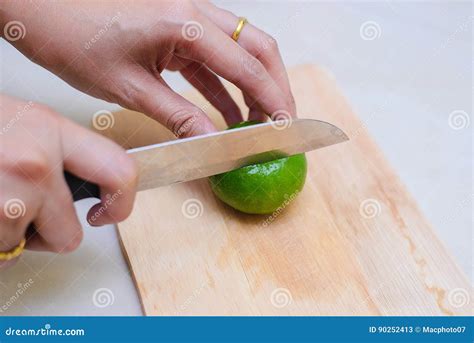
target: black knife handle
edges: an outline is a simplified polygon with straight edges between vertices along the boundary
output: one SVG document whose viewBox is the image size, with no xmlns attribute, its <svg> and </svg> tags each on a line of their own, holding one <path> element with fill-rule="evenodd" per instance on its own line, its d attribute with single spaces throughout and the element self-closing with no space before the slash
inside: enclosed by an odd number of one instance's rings
<svg viewBox="0 0 474 343">
<path fill-rule="evenodd" d="M 76 201 L 87 198 L 96 198 L 100 199 L 100 191 L 99 186 L 95 184 L 84 180 L 64 170 L 64 176 L 67 184 L 71 192 L 74 201 Z"/>
</svg>

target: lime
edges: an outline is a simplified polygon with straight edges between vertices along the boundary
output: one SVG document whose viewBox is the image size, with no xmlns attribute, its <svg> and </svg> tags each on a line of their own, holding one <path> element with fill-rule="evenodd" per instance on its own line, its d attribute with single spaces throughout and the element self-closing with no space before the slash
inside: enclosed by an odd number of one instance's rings
<svg viewBox="0 0 474 343">
<path fill-rule="evenodd" d="M 268 214 L 284 208 L 296 197 L 304 186 L 307 169 L 307 163 L 304 153 L 292 156 L 274 159 L 266 162 L 253 164 L 228 172 L 212 176 L 209 179 L 211 187 L 215 195 L 222 201 L 232 207 L 244 213 L 257 214 Z M 258 121 L 245 121 L 228 128 L 231 129 L 261 123 Z"/>
</svg>

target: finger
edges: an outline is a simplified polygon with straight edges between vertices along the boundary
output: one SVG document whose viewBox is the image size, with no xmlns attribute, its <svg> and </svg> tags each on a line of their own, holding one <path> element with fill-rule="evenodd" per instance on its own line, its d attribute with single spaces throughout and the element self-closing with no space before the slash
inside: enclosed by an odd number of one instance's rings
<svg viewBox="0 0 474 343">
<path fill-rule="evenodd" d="M 36 251 L 51 251 L 51 247 L 49 245 L 35 229 L 35 226 L 32 222 L 28 227 L 25 235 L 26 237 L 26 249 Z"/>
<path fill-rule="evenodd" d="M 120 146 L 109 140 L 66 119 L 62 119 L 61 136 L 63 151 L 64 169 L 83 179 L 96 183 L 100 188 L 101 202 L 93 207 L 88 214 L 88 220 L 90 224 L 95 226 L 122 221 L 129 215 L 132 209 L 137 185 L 137 171 L 135 162 Z"/>
<path fill-rule="evenodd" d="M 25 193 L 22 193 L 25 195 L 20 196 L 16 195 L 3 202 L 3 206 L 0 209 L 0 252 L 7 252 L 16 247 L 25 236 L 26 229 L 28 225 L 28 220 L 33 220 L 33 216 L 29 213 L 33 210 L 25 205 L 31 203 Z"/>
<path fill-rule="evenodd" d="M 243 97 L 244 95 L 244 100 L 249 109 L 248 118 L 249 121 L 255 120 L 264 122 L 267 120 L 267 116 L 261 109 L 257 103 L 246 94 L 244 92 Z"/>
<path fill-rule="evenodd" d="M 26 229 L 30 221 L 32 221 L 38 211 L 40 202 L 36 200 L 36 196 L 31 190 L 32 185 L 28 185 L 28 183 L 20 182 L 14 178 L 4 177 L 0 186 L 3 192 L 0 195 L 0 252 L 8 252 L 17 247 L 25 236 Z M 5 268 L 15 263 L 16 258 L 9 261 L 0 261 L 0 268 Z"/>
<path fill-rule="evenodd" d="M 136 90 L 127 98 L 123 99 L 123 106 L 144 113 L 158 121 L 172 132 L 178 137 L 188 137 L 200 135 L 217 131 L 212 122 L 202 110 L 178 94 L 173 91 L 159 75 L 153 75 L 143 70 L 135 70 L 128 73 L 128 80 L 123 84 L 127 86 L 127 82 L 133 82 L 132 88 Z"/>
<path fill-rule="evenodd" d="M 61 253 L 71 252 L 77 248 L 82 240 L 83 234 L 81 225 L 77 217 L 72 197 L 63 176 L 62 170 L 55 169 L 47 183 L 49 193 L 46 198 L 34 222 L 34 228 L 38 236 L 30 236 L 28 243 L 28 248 L 34 250 L 46 250 Z"/>
<path fill-rule="evenodd" d="M 278 46 L 277 41 L 272 37 L 250 23 L 246 23 L 238 39 L 238 44 L 255 57 L 263 64 L 270 75 L 284 93 L 291 108 L 290 114 L 296 115 L 296 107 L 290 86 L 288 77 Z M 201 8 L 203 14 L 207 16 L 212 21 L 223 31 L 229 36 L 233 36 L 232 35 L 237 26 L 239 18 L 229 11 L 220 8 L 209 2 L 199 2 L 198 6 Z"/>
<path fill-rule="evenodd" d="M 241 47 L 217 26 L 204 16 L 197 18 L 203 27 L 203 34 L 200 39 L 192 40 L 182 39 L 178 41 L 175 52 L 178 56 L 194 60 L 204 64 L 215 73 L 233 83 L 257 102 L 264 111 L 269 114 L 279 111 L 291 111 L 290 105 L 287 102 L 285 95 L 269 74 L 261 62 Z"/>
<path fill-rule="evenodd" d="M 193 62 L 181 70 L 182 75 L 220 112 L 221 112 L 227 124 L 230 125 L 243 121 L 243 118 L 239 108 L 217 76 L 210 71 L 204 66 L 197 63 Z"/>
</svg>

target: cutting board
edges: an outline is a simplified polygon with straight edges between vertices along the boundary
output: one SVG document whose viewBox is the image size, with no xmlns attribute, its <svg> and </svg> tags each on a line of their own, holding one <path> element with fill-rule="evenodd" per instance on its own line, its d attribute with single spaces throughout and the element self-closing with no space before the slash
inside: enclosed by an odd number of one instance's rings
<svg viewBox="0 0 474 343">
<path fill-rule="evenodd" d="M 324 120 L 341 127 L 351 137 L 349 142 L 307 153 L 309 171 L 305 187 L 299 196 L 289 198 L 284 210 L 269 216 L 247 215 L 233 210 L 214 197 L 206 179 L 146 191 L 139 193 L 131 216 L 117 227 L 146 315 L 470 315 L 472 287 L 437 237 L 415 202 L 368 133 L 365 125 L 354 113 L 338 89 L 331 74 L 318 66 L 304 65 L 291 70 L 289 74 L 300 117 Z M 124 111 L 114 114 L 114 126 L 101 132 L 127 148 L 150 144 L 174 138 L 163 127 L 139 113 Z M 226 126 L 219 114 L 195 91 L 184 95 L 206 110 L 220 129 Z M 230 92 L 244 109 L 242 97 L 236 89 L 231 87 Z"/>
</svg>

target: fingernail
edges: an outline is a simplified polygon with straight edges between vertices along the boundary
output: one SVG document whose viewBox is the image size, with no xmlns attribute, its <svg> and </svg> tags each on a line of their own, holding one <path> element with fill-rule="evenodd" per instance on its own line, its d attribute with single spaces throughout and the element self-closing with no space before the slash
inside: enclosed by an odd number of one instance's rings
<svg viewBox="0 0 474 343">
<path fill-rule="evenodd" d="M 93 227 L 97 227 L 112 223 L 111 222 L 110 219 L 104 207 L 101 203 L 97 203 L 99 204 L 94 205 L 89 211 L 87 215 L 87 221 L 89 225 Z"/>
</svg>

